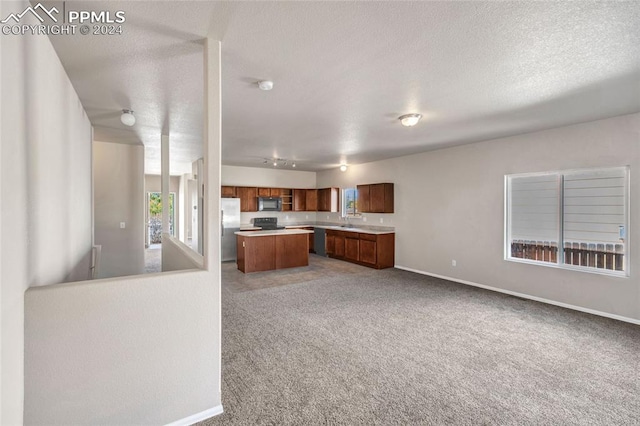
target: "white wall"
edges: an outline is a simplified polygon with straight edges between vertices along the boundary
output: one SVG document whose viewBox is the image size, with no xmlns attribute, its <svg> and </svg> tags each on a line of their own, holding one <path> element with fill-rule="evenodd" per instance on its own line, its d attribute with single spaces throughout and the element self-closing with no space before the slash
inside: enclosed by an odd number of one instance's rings
<svg viewBox="0 0 640 426">
<path fill-rule="evenodd" d="M 205 43 L 205 74 L 207 78 L 204 115 L 206 124 L 204 133 L 206 214 L 209 222 L 205 224 L 205 270 L 140 275 L 131 277 L 104 279 L 28 290 L 25 295 L 26 341 L 25 422 L 31 424 L 165 424 L 183 420 L 197 414 L 203 419 L 221 411 L 221 337 L 219 225 L 220 166 L 220 43 L 214 41 Z"/>
<path fill-rule="evenodd" d="M 91 203 L 91 125 L 47 36 L 2 36 L 0 53 L 2 57 L 0 86 L 1 98 L 1 164 L 0 171 L 1 193 L 1 304 L 1 425 L 16 425 L 23 423 L 24 343 L 24 293 L 27 288 L 87 278 L 89 274 L 89 256 L 92 244 Z M 0 15 L 22 11 L 28 2 L 9 3 L 0 2 Z"/>
<path fill-rule="evenodd" d="M 286 188 L 316 188 L 316 173 L 312 172 L 291 170 L 250 167 L 246 167 L 223 165 L 221 171 L 221 177 L 222 185 L 237 186 L 250 186 L 263 187 Z"/>
<path fill-rule="evenodd" d="M 344 187 L 362 183 L 395 182 L 395 215 L 384 215 L 396 229 L 396 265 L 430 273 L 508 290 L 637 320 L 640 316 L 640 212 L 637 201 L 640 197 L 640 174 L 636 173 L 640 163 L 640 113 L 619 117 L 387 160 L 349 167 L 345 173 L 335 170 L 320 172 L 317 177 L 319 187 L 334 186 Z M 631 165 L 631 211 L 629 236 L 631 277 L 621 278 L 505 261 L 503 257 L 504 237 L 504 174 L 598 167 L 609 167 Z M 451 259 L 457 260 L 457 267 L 451 266 Z"/>
<path fill-rule="evenodd" d="M 250 167 L 244 167 L 223 165 L 221 172 L 222 185 L 237 186 L 248 186 L 282 188 L 316 188 L 316 172 Z M 316 212 L 245 212 L 241 214 L 241 224 L 250 224 L 255 217 L 277 217 L 279 223 L 283 224 L 292 223 L 296 223 L 316 220 Z"/>
<path fill-rule="evenodd" d="M 144 146 L 94 141 L 94 162 L 93 166 L 94 184 L 94 204 L 95 244 L 102 245 L 102 256 L 97 277 L 104 278 L 144 273 L 145 216 L 144 189 Z M 125 229 L 120 228 L 120 222 L 125 222 Z"/>
<path fill-rule="evenodd" d="M 196 269 L 202 269 L 204 266 L 204 261 L 203 256 L 196 252 L 189 246 L 178 239 L 165 233 L 163 234 L 162 255 L 162 272 Z"/>
<path fill-rule="evenodd" d="M 219 342 L 214 329 L 216 310 L 211 308 L 216 297 L 209 272 L 204 271 L 141 275 L 124 279 L 115 278 L 31 289 L 26 294 L 26 333 L 28 337 L 26 352 L 25 424 L 68 425 L 72 424 L 137 425 L 166 424 L 202 411 L 215 405 L 219 390 L 216 355 Z"/>
</svg>

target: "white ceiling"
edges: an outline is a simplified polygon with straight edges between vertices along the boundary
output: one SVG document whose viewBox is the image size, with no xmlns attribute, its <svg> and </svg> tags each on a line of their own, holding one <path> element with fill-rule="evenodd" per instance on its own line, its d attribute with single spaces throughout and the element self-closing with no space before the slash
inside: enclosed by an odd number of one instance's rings
<svg viewBox="0 0 640 426">
<path fill-rule="evenodd" d="M 230 3 L 208 2 L 73 2 L 73 8 L 125 10 L 127 18 L 122 36 L 52 36 L 53 43 L 95 127 L 96 139 L 145 144 L 147 172 L 158 173 L 160 133 L 169 132 L 172 145 L 172 174 L 190 171 L 189 162 L 201 156 L 202 118 L 202 38 L 209 33 L 222 39 L 223 101 L 223 164 L 261 167 L 263 157 L 281 157 L 296 161 L 300 170 L 320 170 L 337 166 L 342 162 L 353 164 L 640 111 L 640 2 L 252 2 Z M 403 128 L 397 119 L 398 115 L 417 111 L 425 116 L 415 128 Z M 130 130 L 118 122 L 121 108 L 135 109 L 138 123 Z M 260 91 L 254 83 L 262 79 L 272 79 L 276 85 L 271 92 Z"/>
</svg>

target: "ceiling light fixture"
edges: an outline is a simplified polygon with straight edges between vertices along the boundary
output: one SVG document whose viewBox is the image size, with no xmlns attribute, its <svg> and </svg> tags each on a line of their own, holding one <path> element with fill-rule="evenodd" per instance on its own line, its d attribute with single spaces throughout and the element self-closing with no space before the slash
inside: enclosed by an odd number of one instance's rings
<svg viewBox="0 0 640 426">
<path fill-rule="evenodd" d="M 264 91 L 267 91 L 272 90 L 273 86 L 273 81 L 267 80 L 263 80 L 265 81 L 260 81 L 257 83 L 259 88 Z"/>
<path fill-rule="evenodd" d="M 411 114 L 407 114 L 403 115 L 398 118 L 401 122 L 402 125 L 408 127 L 415 126 L 419 121 L 422 117 L 422 115 L 417 113 L 413 113 Z"/>
<path fill-rule="evenodd" d="M 347 170 L 347 166 L 346 164 L 342 164 L 341 166 L 340 164 L 340 170 L 341 172 L 345 172 Z"/>
<path fill-rule="evenodd" d="M 287 159 L 278 157 L 270 157 L 272 158 L 267 157 L 262 159 L 262 163 L 265 165 L 270 164 L 274 167 L 285 166 L 285 167 L 291 165 L 292 169 L 296 167 L 296 163 L 294 162 L 290 162 Z"/>
<path fill-rule="evenodd" d="M 134 111 L 127 109 L 123 109 L 122 112 L 123 112 L 121 116 L 120 117 L 121 122 L 125 125 L 128 126 L 132 126 L 135 124 L 136 120 L 135 116 L 133 115 Z"/>
</svg>

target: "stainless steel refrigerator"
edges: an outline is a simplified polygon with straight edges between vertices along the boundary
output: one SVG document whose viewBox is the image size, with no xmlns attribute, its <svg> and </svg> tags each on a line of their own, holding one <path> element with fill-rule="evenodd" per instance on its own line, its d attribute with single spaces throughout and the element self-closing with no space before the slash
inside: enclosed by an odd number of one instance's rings
<svg viewBox="0 0 640 426">
<path fill-rule="evenodd" d="M 232 261 L 237 259 L 236 242 L 236 237 L 235 232 L 239 231 L 241 219 L 240 214 L 240 199 L 236 198 L 221 198 L 221 261 Z"/>
</svg>

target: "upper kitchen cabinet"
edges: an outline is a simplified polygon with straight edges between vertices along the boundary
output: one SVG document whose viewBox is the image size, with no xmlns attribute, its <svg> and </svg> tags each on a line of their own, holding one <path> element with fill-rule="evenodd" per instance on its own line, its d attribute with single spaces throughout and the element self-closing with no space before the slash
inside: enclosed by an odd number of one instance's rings
<svg viewBox="0 0 640 426">
<path fill-rule="evenodd" d="M 281 195 L 282 190 L 279 188 L 270 188 L 260 187 L 258 188 L 257 189 L 258 193 L 258 197 L 280 197 Z"/>
<path fill-rule="evenodd" d="M 306 190 L 304 189 L 294 189 L 293 192 L 293 210 L 296 211 L 306 211 Z"/>
<path fill-rule="evenodd" d="M 257 188 L 253 187 L 236 187 L 236 196 L 241 200 L 240 206 L 241 212 L 253 212 L 257 211 Z"/>
<path fill-rule="evenodd" d="M 306 211 L 314 211 L 314 212 L 318 210 L 318 190 L 316 189 L 306 189 L 305 192 L 306 193 L 305 200 L 305 207 Z"/>
<path fill-rule="evenodd" d="M 222 186 L 221 189 L 221 197 L 224 198 L 235 198 L 236 196 L 236 187 L 232 186 Z"/>
<path fill-rule="evenodd" d="M 357 185 L 358 195 L 358 210 L 363 213 L 394 213 L 394 183 L 379 183 L 380 184 Z"/>
<path fill-rule="evenodd" d="M 317 190 L 317 211 L 328 212 L 339 212 L 339 188 L 323 188 Z"/>
</svg>

